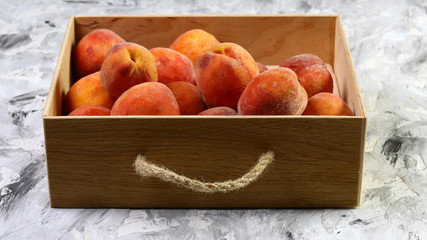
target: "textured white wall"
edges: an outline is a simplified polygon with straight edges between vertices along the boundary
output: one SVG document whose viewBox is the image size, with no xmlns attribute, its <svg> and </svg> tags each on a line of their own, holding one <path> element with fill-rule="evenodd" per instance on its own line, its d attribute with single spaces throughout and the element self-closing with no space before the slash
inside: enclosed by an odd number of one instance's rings
<svg viewBox="0 0 427 240">
<path fill-rule="evenodd" d="M 101 1 L 79 0 L 52 1 L 0 0 L 0 239 L 229 239 L 427 239 L 427 86 L 427 3 L 423 1 L 334 1 L 330 0 L 318 1 L 246 1 L 240 0 L 218 1 Z M 205 14 L 277 14 L 282 13 L 341 14 L 362 90 L 368 116 L 368 128 L 363 187 L 362 207 L 354 209 L 273 210 L 154 210 L 102 209 L 50 209 L 45 162 L 43 132 L 41 117 L 69 15 L 142 14 Z"/>
</svg>

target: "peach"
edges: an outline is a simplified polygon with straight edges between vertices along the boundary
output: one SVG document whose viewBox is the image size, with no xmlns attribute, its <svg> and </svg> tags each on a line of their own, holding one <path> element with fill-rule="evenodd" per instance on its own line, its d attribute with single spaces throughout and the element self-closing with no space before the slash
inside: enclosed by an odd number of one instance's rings
<svg viewBox="0 0 427 240">
<path fill-rule="evenodd" d="M 324 93 L 319 93 L 313 96 L 308 99 L 308 103 L 305 110 L 304 109 L 303 115 L 333 115 L 350 116 L 354 115 L 349 107 L 343 99 L 333 94 L 322 92 Z"/>
<path fill-rule="evenodd" d="M 117 99 L 112 108 L 111 115 L 180 115 L 179 106 L 171 90 L 164 84 L 156 82 L 146 82 L 133 86 L 126 91 Z"/>
<path fill-rule="evenodd" d="M 313 64 L 302 69 L 297 73 L 300 84 L 304 87 L 307 92 L 309 98 L 316 94 L 323 92 L 327 92 L 332 93 L 333 91 L 333 80 L 332 76 L 324 64 Z"/>
<path fill-rule="evenodd" d="M 291 57 L 279 66 L 289 68 L 296 73 L 301 84 L 305 89 L 309 97 L 321 92 L 333 92 L 333 79 L 331 74 L 326 67 L 323 61 L 317 56 L 313 54 L 302 54 Z"/>
<path fill-rule="evenodd" d="M 95 105 L 86 105 L 88 106 L 83 106 L 78 108 L 71 112 L 68 116 L 104 116 L 111 115 L 111 110 L 104 107 Z"/>
<path fill-rule="evenodd" d="M 158 79 L 156 63 L 154 56 L 144 47 L 135 43 L 125 42 L 116 45 L 110 50 L 101 67 L 101 82 L 105 89 L 113 96 L 118 97 L 124 92 L 135 85 L 146 82 L 157 82 Z"/>
<path fill-rule="evenodd" d="M 99 71 L 104 60 L 107 54 L 112 47 L 117 44 L 126 41 L 118 35 L 112 31 L 105 29 L 98 29 L 88 33 L 80 40 L 75 49 L 74 54 L 74 63 L 76 71 L 79 77 L 82 77 L 95 72 Z"/>
<path fill-rule="evenodd" d="M 116 98 L 110 95 L 103 87 L 101 83 L 100 76 L 100 71 L 90 74 L 80 79 L 75 83 L 71 87 L 65 97 L 65 110 L 67 114 L 78 108 L 83 106 L 90 105 L 98 105 L 110 109 L 115 102 Z"/>
<path fill-rule="evenodd" d="M 296 74 L 291 69 L 279 67 L 279 68 L 270 69 L 260 74 L 251 82 L 248 85 L 240 97 L 238 104 L 238 113 L 242 115 L 300 115 L 304 110 L 306 106 L 308 97 L 306 92 L 303 87 L 299 84 Z"/>
<path fill-rule="evenodd" d="M 174 95 L 179 106 L 181 116 L 182 115 L 195 115 L 207 108 L 199 90 L 196 86 L 187 82 L 179 81 L 177 82 L 172 82 L 166 85 L 170 89 Z"/>
<path fill-rule="evenodd" d="M 206 103 L 209 107 L 226 106 L 237 110 L 237 103 L 243 91 L 249 82 L 253 80 L 259 73 L 258 67 L 255 61 L 249 53 L 242 47 L 233 43 L 221 43 L 210 49 L 201 56 L 197 62 L 196 67 L 196 81 L 199 88 Z"/>
<path fill-rule="evenodd" d="M 238 115 L 238 114 L 234 109 L 227 107 L 213 107 L 199 113 L 198 115 Z"/>
<path fill-rule="evenodd" d="M 195 66 L 199 57 L 205 52 L 212 47 L 220 43 L 213 35 L 203 30 L 199 29 L 193 29 L 183 33 L 171 44 L 170 48 L 176 51 L 181 53 L 189 58 Z"/>
<path fill-rule="evenodd" d="M 313 54 L 302 54 L 291 57 L 284 61 L 280 67 L 284 67 L 288 68 L 292 70 L 296 73 L 300 70 L 308 66 L 315 64 L 324 64 L 324 62 L 317 56 Z"/>
<path fill-rule="evenodd" d="M 173 82 L 180 81 L 188 82 L 195 85 L 196 84 L 194 66 L 192 62 L 184 55 L 178 52 L 171 49 L 158 47 L 150 50 L 151 53 L 154 57 L 156 62 L 158 78 L 158 82 L 166 84 Z"/>
<path fill-rule="evenodd" d="M 269 69 L 262 63 L 258 62 L 256 62 L 260 73 L 264 72 L 265 71 Z"/>
</svg>

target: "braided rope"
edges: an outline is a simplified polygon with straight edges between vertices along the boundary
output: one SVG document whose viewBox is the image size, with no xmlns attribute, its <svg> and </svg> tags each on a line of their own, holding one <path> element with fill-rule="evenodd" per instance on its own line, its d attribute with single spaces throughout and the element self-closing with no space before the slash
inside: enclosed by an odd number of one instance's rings
<svg viewBox="0 0 427 240">
<path fill-rule="evenodd" d="M 159 166 L 150 162 L 143 156 L 139 154 L 134 162 L 134 166 L 137 173 L 143 177 L 155 177 L 167 182 L 175 184 L 181 187 L 189 189 L 195 192 L 211 193 L 220 192 L 227 192 L 243 188 L 250 184 L 251 182 L 256 181 L 275 158 L 274 153 L 275 152 L 269 151 L 260 156 L 256 165 L 255 165 L 244 175 L 237 179 L 220 182 L 203 182 L 196 179 L 191 179 L 185 176 L 176 173 L 163 166 Z"/>
</svg>

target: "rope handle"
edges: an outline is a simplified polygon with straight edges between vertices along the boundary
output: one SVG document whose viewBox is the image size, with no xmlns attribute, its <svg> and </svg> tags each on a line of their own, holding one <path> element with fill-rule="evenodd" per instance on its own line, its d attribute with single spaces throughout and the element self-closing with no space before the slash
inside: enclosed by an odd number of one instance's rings
<svg viewBox="0 0 427 240">
<path fill-rule="evenodd" d="M 148 161 L 143 155 L 139 154 L 134 162 L 134 166 L 136 173 L 144 178 L 151 177 L 155 177 L 163 181 L 172 183 L 180 187 L 186 188 L 196 192 L 210 193 L 223 192 L 223 193 L 243 188 L 259 178 L 267 167 L 274 161 L 275 157 L 274 152 L 268 151 L 260 156 L 257 163 L 245 174 L 238 178 L 233 180 L 229 180 L 221 182 L 205 182 L 195 179 L 191 179 L 183 175 L 178 174 L 166 168 L 166 167 L 157 165 Z"/>
</svg>

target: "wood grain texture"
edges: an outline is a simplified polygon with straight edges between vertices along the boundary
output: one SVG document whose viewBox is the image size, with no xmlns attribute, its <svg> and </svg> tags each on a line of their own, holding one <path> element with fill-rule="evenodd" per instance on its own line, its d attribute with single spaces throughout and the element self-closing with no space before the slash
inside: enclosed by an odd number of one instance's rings
<svg viewBox="0 0 427 240">
<path fill-rule="evenodd" d="M 182 208 L 235 208 L 320 207 L 353 207 L 359 204 L 366 120 L 357 81 L 345 37 L 339 27 L 340 19 L 335 16 L 267 16 L 150 17 L 76 17 L 71 19 L 65 38 L 57 68 L 44 113 L 44 124 L 48 174 L 52 207 Z M 268 64 L 277 65 L 289 56 L 305 52 L 313 52 L 332 64 L 337 74 L 337 82 L 343 95 L 357 114 L 352 117 L 276 116 L 156 116 L 70 117 L 60 116 L 63 95 L 71 85 L 72 73 L 70 58 L 73 44 L 87 32 L 96 28 L 109 28 L 116 31 L 125 38 L 153 47 L 157 44 L 167 46 L 183 31 L 196 27 L 205 29 L 217 35 L 221 40 L 231 39 L 254 51 L 258 57 Z M 276 159 L 259 180 L 240 190 L 227 193 L 202 194 L 189 191 L 155 179 L 141 179 L 133 170 L 133 162 L 138 153 L 145 154 L 149 161 L 165 166 L 180 174 L 207 181 L 221 181 L 238 178 L 255 164 L 259 155 L 271 149 L 276 153 Z"/>
<path fill-rule="evenodd" d="M 46 140 L 49 144 L 49 160 L 48 167 L 53 206 L 58 207 L 307 207 L 357 206 L 360 155 L 361 123 L 360 118 L 337 118 L 333 119 L 317 118 L 251 118 L 157 117 L 151 118 L 125 117 L 107 118 L 75 118 L 45 119 Z M 209 195 L 195 193 L 155 179 L 145 179 L 141 182 L 133 167 L 133 162 L 137 154 L 141 153 L 154 163 L 164 165 L 171 169 L 188 177 L 212 181 L 221 181 L 237 178 L 243 174 L 255 164 L 259 155 L 270 149 L 276 153 L 276 159 L 259 180 L 238 191 L 225 194 L 220 193 Z"/>
<path fill-rule="evenodd" d="M 204 29 L 215 36 L 221 42 L 233 42 L 239 44 L 249 51 L 256 60 L 268 65 L 279 65 L 289 57 L 303 53 L 314 53 L 328 63 L 333 63 L 334 36 L 335 30 L 335 17 L 315 16 L 309 18 L 302 16 L 145 16 L 134 17 L 130 16 L 94 17 L 76 17 L 76 37 L 77 41 L 90 31 L 100 28 L 109 28 L 116 32 L 127 41 L 139 43 L 149 49 L 155 47 L 168 47 L 183 32 L 196 28 Z"/>
</svg>

